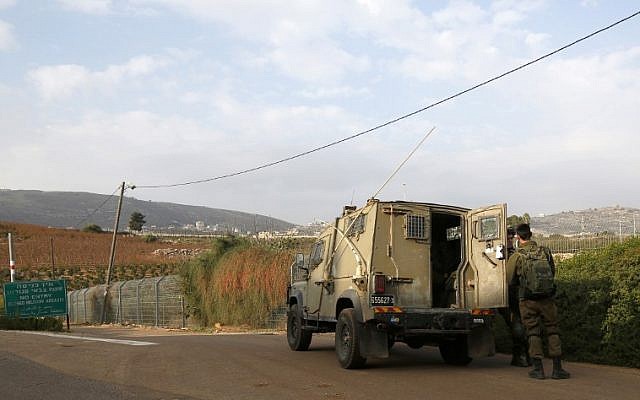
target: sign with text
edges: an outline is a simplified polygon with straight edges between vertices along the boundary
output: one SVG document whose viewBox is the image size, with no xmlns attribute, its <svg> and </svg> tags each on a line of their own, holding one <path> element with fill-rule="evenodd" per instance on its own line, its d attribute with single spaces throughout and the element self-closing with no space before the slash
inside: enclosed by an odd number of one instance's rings
<svg viewBox="0 0 640 400">
<path fill-rule="evenodd" d="M 62 280 L 51 280 L 47 281 L 31 281 L 4 283 L 4 296 L 6 315 L 16 317 L 32 317 L 55 316 L 67 314 L 67 302 L 66 281 Z"/>
</svg>

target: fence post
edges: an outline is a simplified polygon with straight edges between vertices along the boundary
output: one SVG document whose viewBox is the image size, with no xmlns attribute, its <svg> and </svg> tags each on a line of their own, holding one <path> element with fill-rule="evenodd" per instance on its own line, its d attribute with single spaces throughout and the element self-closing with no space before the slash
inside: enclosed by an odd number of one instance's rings
<svg viewBox="0 0 640 400">
<path fill-rule="evenodd" d="M 83 306 L 84 314 L 83 312 L 84 319 L 84 323 L 87 323 L 87 315 L 86 298 L 86 293 L 88 290 L 88 288 L 87 288 L 83 290 Z"/>
<path fill-rule="evenodd" d="M 120 284 L 118 288 L 118 305 L 117 310 L 116 321 L 120 324 L 122 324 L 122 288 L 126 282 L 127 281 L 122 281 L 124 282 L 120 282 Z"/>
<path fill-rule="evenodd" d="M 137 308 L 136 306 L 137 320 L 137 324 L 140 325 L 140 285 L 143 283 L 144 279 L 143 277 L 138 283 L 136 287 L 136 302 Z"/>
<path fill-rule="evenodd" d="M 182 328 L 185 328 L 186 324 L 185 311 L 184 296 L 180 296 L 181 309 L 182 323 Z"/>
<path fill-rule="evenodd" d="M 157 327 L 159 326 L 158 322 L 159 314 L 159 285 L 161 281 L 166 277 L 164 276 L 162 277 L 156 281 L 155 286 L 155 326 Z"/>
</svg>

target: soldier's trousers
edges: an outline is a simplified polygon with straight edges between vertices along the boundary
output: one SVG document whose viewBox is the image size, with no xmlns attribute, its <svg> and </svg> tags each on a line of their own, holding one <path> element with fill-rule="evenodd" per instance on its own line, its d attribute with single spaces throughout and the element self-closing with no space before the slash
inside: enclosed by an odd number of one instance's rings
<svg viewBox="0 0 640 400">
<path fill-rule="evenodd" d="M 549 356 L 553 358 L 561 356 L 561 343 L 559 335 L 557 308 L 552 298 L 536 300 L 520 300 L 519 304 L 520 312 L 523 324 L 526 330 L 529 346 L 529 355 L 533 358 L 543 358 L 544 354 L 543 350 L 542 335 L 543 333 L 541 323 L 543 324 L 547 335 Z"/>
</svg>

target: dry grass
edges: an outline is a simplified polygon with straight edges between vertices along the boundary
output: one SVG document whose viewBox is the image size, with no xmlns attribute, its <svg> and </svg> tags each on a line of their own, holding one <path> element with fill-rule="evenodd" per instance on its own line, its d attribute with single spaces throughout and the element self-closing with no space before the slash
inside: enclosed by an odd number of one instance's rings
<svg viewBox="0 0 640 400">
<path fill-rule="evenodd" d="M 108 264 L 112 238 L 111 233 L 94 233 L 24 224 L 0 222 L 0 258 L 7 267 L 9 261 L 7 233 L 11 233 L 17 274 L 19 280 L 62 278 L 67 279 L 69 288 L 73 289 L 104 283 Z M 159 240 L 154 242 L 146 242 L 143 237 L 118 234 L 112 280 L 138 279 L 147 276 L 156 276 L 177 272 L 178 265 L 185 261 L 189 256 L 154 254 L 157 249 L 175 248 L 196 250 L 209 246 L 210 240 L 180 242 Z M 0 269 L 0 280 L 8 281 L 9 269 L 4 267 Z M 53 270 L 51 261 L 52 245 L 55 270 Z"/>
<path fill-rule="evenodd" d="M 236 239 L 222 239 L 214 246 L 212 251 L 185 265 L 182 271 L 186 292 L 192 307 L 192 313 L 203 326 L 212 326 L 216 323 L 227 325 L 244 325 L 256 328 L 262 326 L 269 317 L 272 311 L 285 304 L 289 269 L 295 252 L 307 247 L 308 243 L 302 242 L 288 243 L 289 247 L 277 245 L 273 246 Z"/>
</svg>

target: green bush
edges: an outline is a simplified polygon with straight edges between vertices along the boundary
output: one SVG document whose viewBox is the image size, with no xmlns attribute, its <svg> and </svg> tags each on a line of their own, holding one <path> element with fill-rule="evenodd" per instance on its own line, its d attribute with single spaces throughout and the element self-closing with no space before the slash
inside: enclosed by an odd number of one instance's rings
<svg viewBox="0 0 640 400">
<path fill-rule="evenodd" d="M 62 331 L 63 325 L 61 318 L 53 317 L 41 317 L 19 318 L 13 318 L 4 316 L 0 316 L 0 329 L 13 330 L 27 330 L 50 331 Z"/>
<path fill-rule="evenodd" d="M 574 360 L 636 367 L 640 367 L 640 338 L 637 333 L 640 332 L 640 239 L 630 239 L 623 243 L 612 245 L 606 249 L 588 252 L 562 262 L 558 266 L 558 292 L 556 300 L 558 306 L 563 348 L 566 357 Z"/>
<path fill-rule="evenodd" d="M 144 241 L 147 243 L 152 243 L 158 241 L 158 237 L 152 234 L 148 234 L 144 236 Z"/>
<path fill-rule="evenodd" d="M 102 233 L 104 232 L 102 228 L 99 225 L 95 224 L 92 224 L 88 225 L 83 228 L 82 229 L 83 232 Z"/>
</svg>

